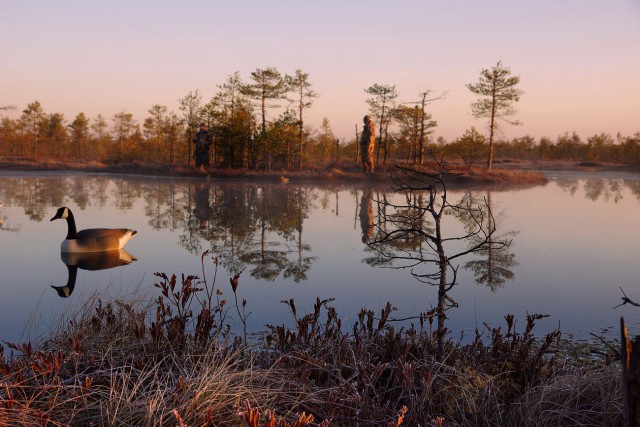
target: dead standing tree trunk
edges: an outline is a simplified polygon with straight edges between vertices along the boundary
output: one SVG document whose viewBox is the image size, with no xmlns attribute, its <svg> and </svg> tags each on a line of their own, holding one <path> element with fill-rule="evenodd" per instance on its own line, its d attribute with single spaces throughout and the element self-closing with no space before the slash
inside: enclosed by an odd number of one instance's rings
<svg viewBox="0 0 640 427">
<path fill-rule="evenodd" d="M 446 180 L 455 175 L 446 171 L 441 162 L 437 162 L 440 167 L 439 173 L 426 173 L 398 166 L 393 177 L 393 190 L 404 195 L 404 204 L 395 204 L 385 199 L 382 203 L 381 218 L 376 227 L 376 239 L 368 244 L 380 257 L 392 264 L 391 268 L 404 269 L 409 268 L 413 277 L 421 282 L 438 287 L 438 300 L 436 309 L 434 314 L 437 318 L 437 349 L 436 360 L 441 363 L 444 359 L 447 330 L 445 324 L 447 311 L 458 304 L 449 296 L 449 292 L 457 283 L 457 267 L 453 261 L 469 254 L 509 246 L 510 241 L 497 241 L 492 238 L 496 230 L 494 217 L 486 201 L 482 207 L 470 205 L 452 204 L 448 201 Z M 469 228 L 465 235 L 449 237 L 444 236 L 443 215 L 452 211 L 466 215 L 474 226 Z M 447 256 L 447 244 L 466 240 L 472 242 L 469 248 Z M 431 251 L 424 251 L 425 245 Z"/>
<path fill-rule="evenodd" d="M 636 336 L 635 341 L 630 341 L 623 318 L 621 318 L 622 373 L 624 401 L 624 414 L 625 426 L 630 427 L 636 427 L 640 426 L 640 336 Z"/>
</svg>

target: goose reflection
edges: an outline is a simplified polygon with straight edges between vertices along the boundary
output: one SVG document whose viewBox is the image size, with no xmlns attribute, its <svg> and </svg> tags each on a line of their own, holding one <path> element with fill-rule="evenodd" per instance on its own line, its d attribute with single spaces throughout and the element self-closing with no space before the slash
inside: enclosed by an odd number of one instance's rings
<svg viewBox="0 0 640 427">
<path fill-rule="evenodd" d="M 60 297 L 65 298 L 69 297 L 72 293 L 74 289 L 76 281 L 78 269 L 91 270 L 91 271 L 108 269 L 129 264 L 138 259 L 123 249 L 111 251 L 88 253 L 61 253 L 61 258 L 68 270 L 68 277 L 67 284 L 63 286 L 51 286 L 57 292 Z"/>
</svg>

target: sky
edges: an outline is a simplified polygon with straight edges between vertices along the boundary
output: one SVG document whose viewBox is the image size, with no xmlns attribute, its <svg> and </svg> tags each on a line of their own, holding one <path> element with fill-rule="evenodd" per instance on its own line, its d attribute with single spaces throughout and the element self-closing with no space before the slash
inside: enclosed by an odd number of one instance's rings
<svg viewBox="0 0 640 427">
<path fill-rule="evenodd" d="M 416 102 L 420 93 L 430 90 L 436 96 L 446 91 L 446 96 L 427 107 L 438 124 L 433 136 L 452 141 L 472 126 L 485 133 L 487 120 L 472 117 L 470 105 L 475 99 L 465 85 L 478 82 L 481 70 L 501 62 L 522 79 L 519 88 L 524 92 L 516 106 L 520 126 L 503 125 L 503 138 L 556 136 L 576 131 L 583 140 L 597 133 L 631 135 L 640 131 L 640 0 L 446 0 L 394 0 L 315 0 L 170 1 L 0 0 L 0 106 L 16 105 L 16 111 L 3 113 L 16 119 L 28 103 L 39 100 L 46 113 L 62 112 L 69 123 L 81 111 L 91 118 L 101 114 L 109 120 L 124 109 L 142 124 L 151 106 L 158 103 L 179 114 L 178 100 L 197 88 L 207 102 L 226 79 L 237 70 L 246 82 L 253 70 L 274 66 L 280 73 L 293 74 L 297 68 L 307 73 L 315 91 L 320 95 L 306 114 L 305 123 L 318 129 L 326 116 L 336 137 L 351 140 L 368 110 L 366 88 L 376 83 L 396 86 L 400 102 Z"/>
</svg>

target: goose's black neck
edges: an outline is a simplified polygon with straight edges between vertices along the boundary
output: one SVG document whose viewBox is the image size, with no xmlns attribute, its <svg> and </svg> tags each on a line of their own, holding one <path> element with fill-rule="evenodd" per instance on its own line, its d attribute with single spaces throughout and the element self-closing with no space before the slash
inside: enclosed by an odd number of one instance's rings
<svg viewBox="0 0 640 427">
<path fill-rule="evenodd" d="M 69 289 L 69 294 L 72 292 L 75 286 L 76 280 L 77 278 L 78 266 L 67 266 L 68 272 L 68 277 L 67 286 Z"/>
<path fill-rule="evenodd" d="M 71 211 L 67 209 L 67 216 L 66 220 L 68 227 L 68 233 L 66 237 L 66 239 L 77 239 L 77 231 L 74 217 Z"/>
<path fill-rule="evenodd" d="M 67 265 L 68 273 L 68 280 L 66 286 L 57 286 L 51 285 L 52 288 L 56 290 L 56 291 L 60 297 L 65 298 L 69 297 L 72 293 L 74 289 L 76 281 L 78 266 L 71 266 Z"/>
</svg>

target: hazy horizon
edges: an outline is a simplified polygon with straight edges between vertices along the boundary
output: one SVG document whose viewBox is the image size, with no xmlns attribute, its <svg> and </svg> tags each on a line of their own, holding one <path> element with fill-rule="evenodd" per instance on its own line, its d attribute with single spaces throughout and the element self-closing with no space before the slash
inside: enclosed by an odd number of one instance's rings
<svg viewBox="0 0 640 427">
<path fill-rule="evenodd" d="M 318 129 L 326 116 L 337 138 L 350 140 L 367 109 L 365 89 L 375 83 L 396 85 L 400 102 L 416 101 L 419 93 L 431 89 L 435 95 L 448 91 L 446 99 L 433 103 L 429 109 L 438 124 L 433 138 L 455 139 L 471 126 L 484 131 L 485 121 L 472 118 L 469 104 L 475 99 L 464 85 L 477 82 L 481 69 L 490 67 L 500 60 L 521 78 L 522 99 L 516 106 L 522 126 L 503 126 L 506 139 L 527 135 L 554 138 L 566 132 L 576 132 L 584 139 L 597 133 L 630 135 L 640 131 L 637 115 L 640 110 L 640 54 L 640 2 L 633 0 L 596 1 L 592 0 L 539 1 L 526 4 L 501 0 L 486 3 L 458 1 L 430 3 L 416 1 L 294 2 L 189 2 L 157 1 L 92 3 L 78 1 L 46 2 L 26 1 L 0 3 L 0 36 L 4 45 L 0 84 L 0 106 L 15 105 L 17 110 L 3 114 L 17 118 L 28 103 L 39 100 L 47 113 L 61 112 L 69 122 L 81 111 L 91 118 L 101 113 L 110 123 L 114 114 L 125 108 L 141 124 L 152 104 L 161 104 L 178 113 L 178 99 L 198 88 L 206 103 L 228 76 L 238 70 L 245 82 L 256 68 L 274 67 L 282 73 L 292 74 L 298 68 L 310 74 L 310 81 L 320 96 L 306 114 L 306 124 Z"/>
</svg>

